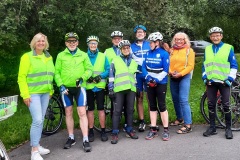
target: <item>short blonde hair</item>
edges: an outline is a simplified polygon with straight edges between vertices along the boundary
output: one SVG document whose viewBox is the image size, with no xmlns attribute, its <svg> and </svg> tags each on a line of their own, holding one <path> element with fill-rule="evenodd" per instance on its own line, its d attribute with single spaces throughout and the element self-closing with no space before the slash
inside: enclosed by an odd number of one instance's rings
<svg viewBox="0 0 240 160">
<path fill-rule="evenodd" d="M 35 35 L 31 41 L 30 46 L 31 49 L 34 50 L 36 46 L 36 44 L 43 36 L 45 40 L 45 46 L 44 50 L 47 50 L 49 48 L 49 44 L 48 41 L 47 36 L 41 33 L 39 33 Z"/>
<path fill-rule="evenodd" d="M 190 40 L 187 34 L 183 32 L 179 32 L 175 34 L 171 42 L 171 44 L 172 48 L 175 44 L 175 39 L 177 35 L 183 35 L 184 36 L 185 44 L 188 44 L 186 45 L 190 47 L 191 45 Z"/>
</svg>

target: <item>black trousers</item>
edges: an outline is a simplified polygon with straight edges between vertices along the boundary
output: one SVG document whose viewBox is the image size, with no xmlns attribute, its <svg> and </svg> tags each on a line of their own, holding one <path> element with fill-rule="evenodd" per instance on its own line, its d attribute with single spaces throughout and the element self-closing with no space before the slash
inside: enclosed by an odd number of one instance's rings
<svg viewBox="0 0 240 160">
<path fill-rule="evenodd" d="M 216 109 L 217 95 L 218 91 L 220 92 L 221 96 L 221 103 L 223 107 L 225 115 L 226 126 L 227 128 L 231 127 L 231 119 L 230 102 L 230 93 L 231 88 L 228 86 L 221 83 L 214 82 L 207 86 L 207 92 L 208 104 L 209 114 L 210 122 L 210 126 L 215 127 L 215 123 Z"/>
<path fill-rule="evenodd" d="M 124 106 L 126 113 L 127 125 L 130 127 L 132 127 L 133 121 L 134 101 L 135 103 L 135 92 L 134 92 L 130 90 L 125 90 L 116 93 L 116 97 L 114 101 L 113 110 L 113 115 L 112 119 L 113 123 L 113 130 L 118 130 L 119 125 L 122 112 L 123 108 L 123 105 L 126 105 Z"/>
</svg>

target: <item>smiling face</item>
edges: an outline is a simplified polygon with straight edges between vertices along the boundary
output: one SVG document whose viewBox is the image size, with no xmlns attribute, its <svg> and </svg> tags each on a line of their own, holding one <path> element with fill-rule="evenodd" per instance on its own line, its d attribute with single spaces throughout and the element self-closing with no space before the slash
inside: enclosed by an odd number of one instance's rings
<svg viewBox="0 0 240 160">
<path fill-rule="evenodd" d="M 128 56 L 130 53 L 130 46 L 123 46 L 121 49 L 121 51 L 124 56 Z"/>
<path fill-rule="evenodd" d="M 65 44 L 70 51 L 72 51 L 76 50 L 76 49 L 78 45 L 78 40 L 74 38 L 68 38 L 66 42 L 65 43 Z"/>
<path fill-rule="evenodd" d="M 122 37 L 118 37 L 116 36 L 112 38 L 112 42 L 114 46 L 118 46 L 119 43 L 122 39 Z"/>
<path fill-rule="evenodd" d="M 146 34 L 146 32 L 142 29 L 138 29 L 136 32 L 136 39 L 139 40 L 143 40 L 145 38 Z"/>
<path fill-rule="evenodd" d="M 175 40 L 175 45 L 179 46 L 179 47 L 183 46 L 186 42 L 185 40 L 185 36 L 182 34 L 177 34 L 175 37 L 174 42 Z"/>
<path fill-rule="evenodd" d="M 98 42 L 94 40 L 92 40 L 88 42 L 88 44 L 90 51 L 96 51 L 98 46 Z"/>
<path fill-rule="evenodd" d="M 35 46 L 35 50 L 38 51 L 43 51 L 44 50 L 46 46 L 45 37 L 44 36 L 40 36 L 42 37 L 36 42 Z"/>
<path fill-rule="evenodd" d="M 220 33 L 212 33 L 210 36 L 211 41 L 215 44 L 219 44 L 221 41 L 223 37 L 224 36 Z"/>
</svg>

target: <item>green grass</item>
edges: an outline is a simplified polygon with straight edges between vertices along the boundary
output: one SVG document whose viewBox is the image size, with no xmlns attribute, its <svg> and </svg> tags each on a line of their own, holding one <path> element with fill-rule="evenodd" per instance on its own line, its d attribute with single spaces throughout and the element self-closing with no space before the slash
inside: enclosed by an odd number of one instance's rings
<svg viewBox="0 0 240 160">
<path fill-rule="evenodd" d="M 31 122 L 31 117 L 28 109 L 23 103 L 22 99 L 20 98 L 19 97 L 18 111 L 13 116 L 6 120 L 0 122 L 0 138 L 3 142 L 8 150 L 15 147 L 24 142 L 29 140 L 29 133 Z M 193 74 L 193 78 L 191 82 L 191 87 L 189 100 L 192 111 L 193 121 L 194 124 L 200 124 L 205 123 L 205 122 L 200 112 L 200 100 L 201 96 L 205 89 L 205 87 L 201 79 L 201 73 L 202 57 L 197 57 L 196 60 L 195 68 Z M 169 86 L 168 84 L 167 98 L 166 96 L 167 106 L 167 107 L 169 114 L 169 120 L 172 121 L 176 119 L 175 113 L 170 93 Z M 77 113 L 75 109 L 74 119 L 75 121 L 75 128 L 79 128 L 79 123 Z M 149 121 L 149 117 L 147 109 L 146 100 L 144 101 L 145 111 L 145 118 L 148 123 Z M 237 55 L 238 63 L 240 60 L 240 55 Z M 134 116 L 135 114 L 135 119 L 137 119 L 137 114 L 135 110 Z M 63 123 L 62 128 L 66 128 L 65 123 Z"/>
</svg>

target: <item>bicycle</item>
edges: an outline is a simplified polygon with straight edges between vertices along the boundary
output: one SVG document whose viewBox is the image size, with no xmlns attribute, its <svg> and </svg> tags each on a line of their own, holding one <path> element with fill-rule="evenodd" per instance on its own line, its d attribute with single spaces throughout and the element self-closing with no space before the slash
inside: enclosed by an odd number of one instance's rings
<svg viewBox="0 0 240 160">
<path fill-rule="evenodd" d="M 59 90 L 56 84 L 54 84 L 54 93 L 49 101 L 49 104 L 45 115 L 43 129 L 42 134 L 46 135 L 50 135 L 54 134 L 58 131 L 61 126 L 63 121 L 63 117 L 65 116 L 65 110 L 61 99 L 61 95 Z"/>
<path fill-rule="evenodd" d="M 12 116 L 17 110 L 18 95 L 16 95 L 12 96 L 4 97 L 0 98 L 0 121 L 2 121 Z M 10 160 L 10 159 L 8 155 L 5 147 L 1 140 L 0 141 L 0 160 Z"/>
<path fill-rule="evenodd" d="M 238 114 L 237 113 L 238 108 L 237 105 L 238 105 L 237 100 L 238 102 L 239 96 L 235 96 L 238 94 L 239 86 L 240 78 L 240 72 L 237 73 L 237 77 L 235 80 L 232 85 L 231 91 L 230 104 L 231 104 L 230 107 L 233 114 L 232 115 Z M 223 108 L 221 102 L 221 96 L 218 92 L 217 98 L 216 109 L 216 120 L 219 124 L 216 126 L 220 128 L 225 128 L 224 117 L 224 113 Z M 201 97 L 200 104 L 200 110 L 203 117 L 208 124 L 209 122 L 208 110 L 207 97 L 207 92 L 205 91 Z M 233 125 L 232 130 L 240 130 L 240 126 L 238 127 L 234 127 Z M 236 110 L 236 106 L 237 108 Z M 236 121 L 235 119 L 234 121 Z M 236 117 L 235 118 L 236 120 Z"/>
</svg>

